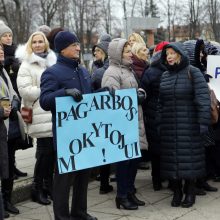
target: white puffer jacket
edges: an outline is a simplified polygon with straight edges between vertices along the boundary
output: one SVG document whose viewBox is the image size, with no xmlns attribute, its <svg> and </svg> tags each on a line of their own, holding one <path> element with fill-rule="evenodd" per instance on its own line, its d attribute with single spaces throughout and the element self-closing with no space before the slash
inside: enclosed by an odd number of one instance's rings
<svg viewBox="0 0 220 220">
<path fill-rule="evenodd" d="M 41 76 L 45 69 L 51 66 L 56 63 L 56 56 L 54 52 L 50 50 L 50 51 L 46 58 L 43 58 L 33 53 L 30 55 L 28 55 L 25 49 L 27 47 L 24 45 L 20 45 L 16 51 L 15 56 L 22 62 L 18 72 L 17 80 L 17 84 L 20 95 L 22 98 L 22 106 L 31 107 L 33 108 L 33 115 L 32 124 L 27 124 L 26 128 L 26 132 L 32 137 L 37 138 L 52 137 L 52 117 L 51 112 L 45 111 L 41 108 L 39 103 L 40 89 L 40 82 Z"/>
</svg>

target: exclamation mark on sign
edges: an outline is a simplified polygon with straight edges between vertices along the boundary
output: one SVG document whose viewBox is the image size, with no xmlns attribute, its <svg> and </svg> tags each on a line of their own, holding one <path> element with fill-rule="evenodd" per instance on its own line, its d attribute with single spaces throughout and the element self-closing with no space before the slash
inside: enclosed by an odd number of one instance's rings
<svg viewBox="0 0 220 220">
<path fill-rule="evenodd" d="M 106 162 L 105 155 L 105 149 L 103 147 L 102 151 L 104 160 L 103 158 L 103 162 Z"/>
</svg>

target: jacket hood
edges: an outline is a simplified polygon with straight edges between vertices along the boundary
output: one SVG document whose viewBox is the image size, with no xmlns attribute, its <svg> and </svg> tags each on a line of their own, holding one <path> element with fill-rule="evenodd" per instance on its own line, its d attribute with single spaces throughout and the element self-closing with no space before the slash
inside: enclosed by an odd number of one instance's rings
<svg viewBox="0 0 220 220">
<path fill-rule="evenodd" d="M 122 38 L 118 38 L 114 39 L 110 42 L 108 50 L 109 60 L 110 63 L 112 63 L 120 65 L 122 64 L 122 54 L 124 47 L 127 42 L 127 40 Z"/>
<path fill-rule="evenodd" d="M 160 62 L 161 58 L 161 55 L 162 51 L 157 51 L 159 52 L 154 53 L 150 60 L 150 65 L 156 65 Z"/>
<path fill-rule="evenodd" d="M 177 70 L 178 70 L 183 68 L 188 65 L 189 65 L 189 59 L 187 55 L 186 55 L 184 51 L 181 43 L 175 42 L 176 43 L 171 43 L 165 46 L 163 50 L 162 49 L 161 59 L 161 63 L 167 67 L 168 69 L 172 70 L 174 67 L 176 71 Z M 181 55 L 181 60 L 179 64 L 175 64 L 175 67 L 173 66 L 168 65 L 166 59 L 167 55 L 166 57 L 166 50 L 167 48 L 171 48 L 179 54 Z"/>
<path fill-rule="evenodd" d="M 30 64 L 36 63 L 42 67 L 49 67 L 55 64 L 57 59 L 56 54 L 51 50 L 49 50 L 49 52 L 46 58 L 43 58 L 33 53 L 29 55 L 26 50 L 26 44 L 24 45 L 19 45 L 15 53 L 15 57 L 19 59 L 20 63 L 21 62 L 25 61 Z"/>
<path fill-rule="evenodd" d="M 198 68 L 202 71 L 204 70 L 204 67 L 200 60 L 200 51 L 204 51 L 205 43 L 202 39 L 197 39 L 199 40 L 189 40 L 184 42 L 183 44 L 183 48 L 189 59 L 191 65 L 192 65 Z"/>
</svg>

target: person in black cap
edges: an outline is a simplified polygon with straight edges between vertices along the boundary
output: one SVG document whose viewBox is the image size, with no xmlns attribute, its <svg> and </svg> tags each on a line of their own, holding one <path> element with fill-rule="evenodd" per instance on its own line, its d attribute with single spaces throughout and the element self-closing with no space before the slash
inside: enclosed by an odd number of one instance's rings
<svg viewBox="0 0 220 220">
<path fill-rule="evenodd" d="M 75 34 L 68 31 L 61 31 L 56 36 L 54 41 L 55 49 L 58 54 L 57 63 L 48 69 L 42 74 L 41 81 L 41 86 L 40 105 L 44 110 L 52 112 L 52 117 L 55 151 L 56 149 L 56 120 L 55 97 L 72 96 L 76 102 L 80 102 L 83 98 L 82 94 L 92 93 L 92 89 L 90 76 L 87 70 L 79 65 L 80 51 L 80 46 L 79 41 Z M 53 205 L 55 220 L 97 220 L 97 218 L 90 216 L 87 212 L 87 196 L 88 182 L 90 173 L 89 169 L 82 170 L 64 174 L 59 174 L 57 164 L 56 164 L 53 193 L 54 191 Z M 69 198 L 71 185 L 73 186 L 72 203 L 71 209 L 69 212 Z"/>
</svg>

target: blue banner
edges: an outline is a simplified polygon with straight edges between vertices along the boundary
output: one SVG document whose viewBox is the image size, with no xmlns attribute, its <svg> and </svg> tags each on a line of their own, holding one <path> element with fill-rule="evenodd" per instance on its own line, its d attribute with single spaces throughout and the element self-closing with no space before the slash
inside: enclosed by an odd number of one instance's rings
<svg viewBox="0 0 220 220">
<path fill-rule="evenodd" d="M 60 174 L 84 169 L 130 159 L 136 158 L 141 156 L 139 145 L 138 114 L 137 99 L 136 89 L 126 89 L 124 90 L 117 90 L 113 97 L 107 92 L 96 93 L 83 95 L 83 100 L 80 102 L 75 102 L 72 97 L 56 97 L 56 121 L 58 165 Z"/>
</svg>

